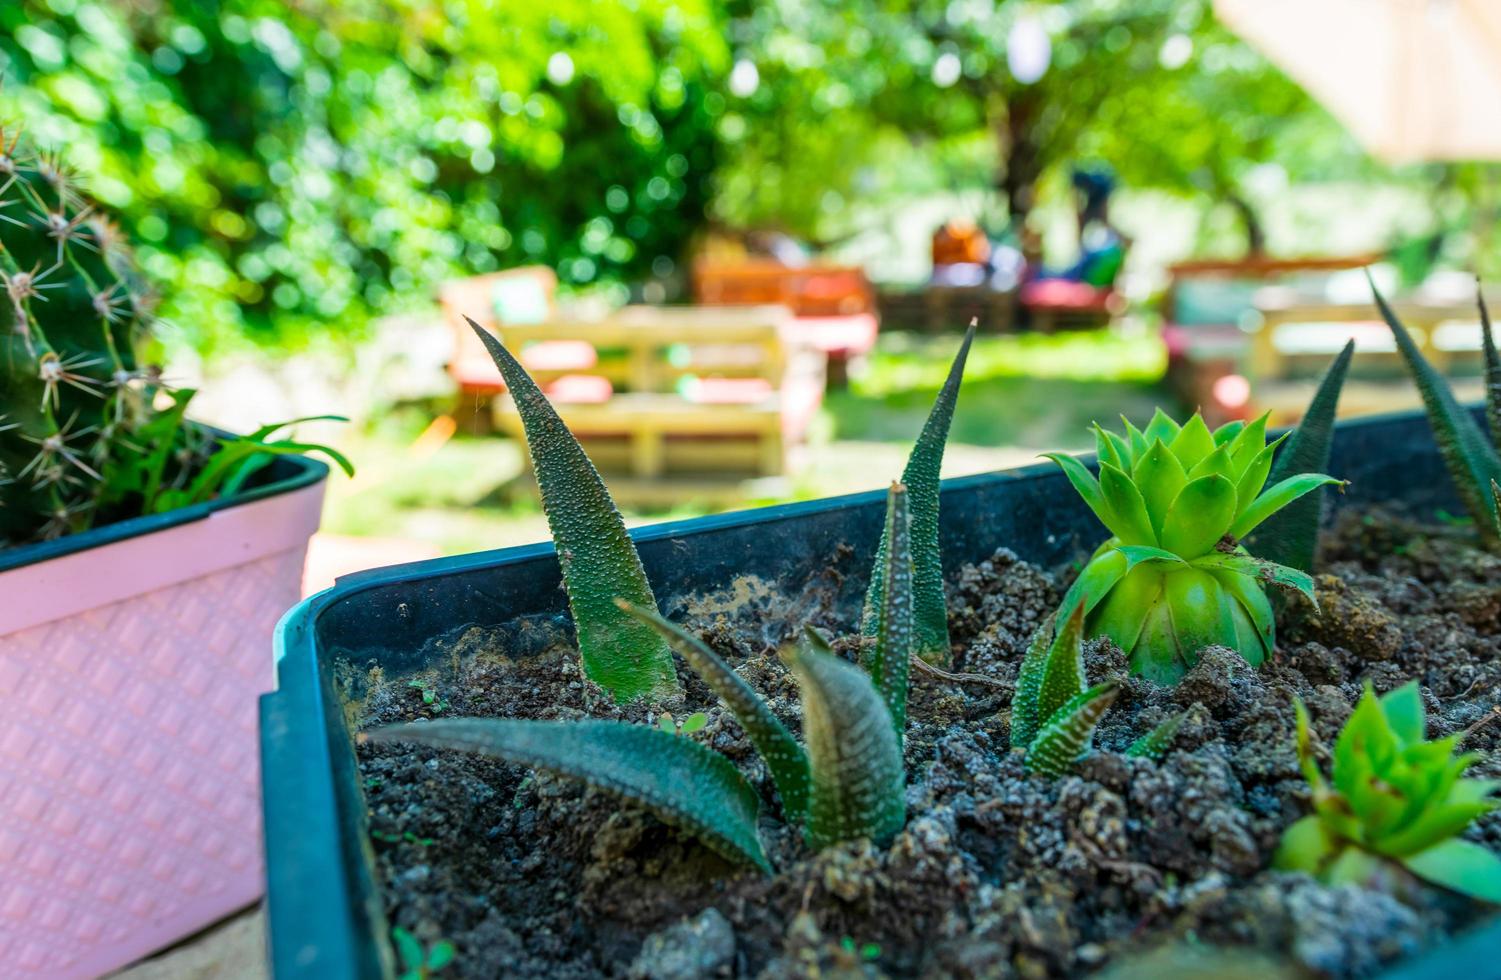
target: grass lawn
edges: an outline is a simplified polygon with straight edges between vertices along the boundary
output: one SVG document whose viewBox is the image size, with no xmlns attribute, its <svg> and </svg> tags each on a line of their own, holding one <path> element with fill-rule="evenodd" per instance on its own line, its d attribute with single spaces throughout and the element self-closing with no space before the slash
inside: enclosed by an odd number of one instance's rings
<svg viewBox="0 0 1501 980">
<path fill-rule="evenodd" d="M 1161 398 L 1157 386 L 1166 358 L 1155 332 L 1123 331 L 977 338 L 971 354 L 945 460 L 945 476 L 956 476 L 1033 462 L 1041 451 L 1091 449 L 1090 421 L 1113 423 L 1122 412 L 1141 424 Z M 429 419 L 408 411 L 394 415 L 341 443 L 361 469 L 354 480 L 336 479 L 330 486 L 324 529 L 339 534 L 403 538 L 430 542 L 445 553 L 460 553 L 545 539 L 546 524 L 524 471 L 520 446 L 501 437 L 435 439 L 421 434 Z M 880 487 L 900 473 L 905 457 L 946 374 L 959 338 L 884 334 L 866 372 L 844 390 L 830 392 L 809 444 L 798 451 L 793 476 L 746 505 L 819 497 Z M 702 514 L 706 509 L 689 501 L 666 511 L 626 513 L 631 524 Z"/>
</svg>

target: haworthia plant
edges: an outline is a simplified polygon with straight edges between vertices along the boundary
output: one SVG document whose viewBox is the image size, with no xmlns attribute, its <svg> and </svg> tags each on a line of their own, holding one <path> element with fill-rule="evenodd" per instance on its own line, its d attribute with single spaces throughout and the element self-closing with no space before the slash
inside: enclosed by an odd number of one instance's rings
<svg viewBox="0 0 1501 980">
<path fill-rule="evenodd" d="M 1082 600 L 1076 603 L 1054 635 L 1047 624 L 1039 629 L 1022 662 L 1013 699 L 1010 741 L 1013 748 L 1024 751 L 1027 770 L 1053 778 L 1068 773 L 1089 754 L 1096 726 L 1117 697 L 1118 683 L 1106 682 L 1086 689 L 1082 649 L 1085 606 Z"/>
<path fill-rule="evenodd" d="M 1354 340 L 1345 345 L 1326 371 L 1299 425 L 1276 456 L 1268 482 L 1275 485 L 1299 473 L 1327 471 L 1328 467 L 1338 402 L 1354 351 Z M 1323 509 L 1323 492 L 1313 492 L 1294 501 L 1268 519 L 1246 539 L 1246 547 L 1253 554 L 1263 559 L 1306 572 L 1312 572 Z"/>
<path fill-rule="evenodd" d="M 890 712 L 894 729 L 900 739 L 905 731 L 910 659 L 914 651 L 913 624 L 913 564 L 911 550 L 911 532 L 906 487 L 898 483 L 889 490 L 883 540 L 890 542 L 884 555 L 884 564 L 872 571 L 872 577 L 881 579 L 881 605 L 878 610 L 874 642 L 870 646 L 866 669 Z"/>
<path fill-rule="evenodd" d="M 1165 754 L 1172 744 L 1188 715 L 1188 709 L 1171 716 L 1137 739 L 1126 749 L 1125 756 L 1158 760 Z"/>
<path fill-rule="evenodd" d="M 880 847 L 889 842 L 905 821 L 905 773 L 901 746 L 884 701 L 864 671 L 832 654 L 821 637 L 809 627 L 794 649 L 784 655 L 799 684 L 803 707 L 803 727 L 813 781 L 805 832 L 810 845 L 819 848 L 842 841 L 869 838 Z"/>
<path fill-rule="evenodd" d="M 1279 869 L 1308 872 L 1331 884 L 1366 883 L 1379 879 L 1383 863 L 1396 863 L 1420 878 L 1480 900 L 1501 904 L 1501 858 L 1486 848 L 1457 837 L 1476 818 L 1496 808 L 1501 780 L 1462 778 L 1462 774 L 1478 757 L 1455 754 L 1460 735 L 1427 742 L 1425 711 L 1416 681 L 1377 698 L 1369 683 L 1334 746 L 1332 780 L 1327 782 L 1314 757 L 1308 714 L 1302 702 L 1297 703 L 1297 751 L 1300 765 L 1311 787 L 1314 813 L 1294 823 L 1285 832 L 1273 863 Z"/>
<path fill-rule="evenodd" d="M 623 612 L 614 602 L 619 597 L 636 606 L 654 608 L 656 604 L 640 560 L 619 513 L 595 467 L 527 372 L 497 339 L 472 320 L 468 320 L 500 370 L 521 419 L 548 523 L 557 550 L 585 673 L 619 700 L 666 696 L 680 690 L 667 642 L 649 625 Z"/>
<path fill-rule="evenodd" d="M 800 822 L 806 813 L 810 779 L 808 758 L 804 750 L 756 692 L 702 641 L 662 617 L 654 610 L 631 606 L 622 600 L 620 604 L 627 612 L 651 626 L 664 636 L 671 646 L 731 710 L 766 764 L 778 791 L 787 820 L 792 823 Z"/>
<path fill-rule="evenodd" d="M 940 473 L 947 437 L 957 401 L 964 367 L 976 328 L 971 324 L 908 460 L 900 481 L 908 489 L 913 559 L 913 625 L 915 652 L 927 661 L 946 665 L 951 657 L 939 538 L 939 507 Z M 874 573 L 866 596 L 861 629 L 866 636 L 874 636 L 883 602 L 883 576 Z M 876 553 L 875 569 L 879 572 L 885 565 L 889 542 L 884 533 Z"/>
<path fill-rule="evenodd" d="M 1396 339 L 1397 346 L 1420 394 L 1441 455 L 1461 500 L 1476 523 L 1481 538 L 1493 547 L 1501 545 L 1501 515 L 1495 486 L 1501 479 L 1501 458 L 1491 440 L 1501 439 L 1501 431 L 1493 429 L 1488 438 L 1468 412 L 1458 402 L 1444 377 L 1427 361 L 1410 334 L 1372 282 L 1371 286 L 1377 306 Z M 1501 417 L 1501 363 L 1495 356 L 1493 341 L 1487 341 L 1486 378 L 1489 418 Z M 1483 336 L 1490 337 L 1489 316 L 1481 302 Z"/>
<path fill-rule="evenodd" d="M 687 831 L 729 859 L 770 871 L 770 864 L 755 832 L 759 803 L 756 793 L 728 758 L 691 739 L 672 735 L 650 726 L 603 720 L 558 722 L 504 719 L 448 719 L 391 726 L 370 732 L 366 737 L 377 742 L 406 742 L 491 756 L 582 781 L 647 807 L 665 822 Z"/>
</svg>

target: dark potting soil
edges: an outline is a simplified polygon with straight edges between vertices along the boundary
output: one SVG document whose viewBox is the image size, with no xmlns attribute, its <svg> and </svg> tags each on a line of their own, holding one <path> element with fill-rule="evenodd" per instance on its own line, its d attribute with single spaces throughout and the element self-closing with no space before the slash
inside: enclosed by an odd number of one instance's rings
<svg viewBox="0 0 1501 980">
<path fill-rule="evenodd" d="M 1201 959 L 1220 946 L 1263 957 L 1246 976 L 1366 976 L 1493 912 L 1451 893 L 1418 886 L 1394 895 L 1267 870 L 1282 830 L 1309 809 L 1293 748 L 1293 699 L 1304 699 L 1323 744 L 1331 745 L 1368 679 L 1382 693 L 1416 677 L 1424 686 L 1431 738 L 1470 729 L 1461 748 L 1480 754 L 1471 775 L 1501 777 L 1501 559 L 1471 545 L 1465 529 L 1421 527 L 1391 513 L 1367 512 L 1344 519 L 1325 541 L 1318 609 L 1293 604 L 1280 615 L 1278 654 L 1259 670 L 1216 647 L 1173 689 L 1129 678 L 1078 774 L 1055 781 L 1027 775 L 1008 745 L 1008 712 L 1017 665 L 1034 628 L 1055 608 L 1071 571 L 1055 576 L 1004 552 L 958 571 L 950 583 L 950 622 L 959 681 L 914 672 L 906 749 L 909 783 L 906 829 L 884 850 L 859 842 L 812 854 L 781 820 L 769 776 L 739 726 L 696 677 L 680 669 L 686 696 L 664 708 L 678 719 L 704 711 L 709 723 L 692 736 L 734 759 L 763 796 L 762 837 L 778 873 L 769 878 L 733 865 L 639 808 L 573 782 L 476 756 L 396 745 L 358 747 L 374 852 L 388 919 L 429 943 L 447 938 L 459 953 L 443 977 L 1080 976 L 1154 956 L 1130 976 L 1163 977 L 1189 956 L 1188 976 L 1214 970 L 1228 980 L 1237 967 Z M 427 716 L 655 719 L 642 707 L 615 705 L 584 678 L 567 640 L 543 625 L 502 634 L 474 628 L 444 645 L 443 669 L 397 679 L 367 665 L 347 665 L 341 674 L 357 729 Z M 794 733 L 800 728 L 796 688 L 774 650 L 803 621 L 838 630 L 839 560 L 792 597 L 748 581 L 667 611 L 696 630 L 763 694 Z M 1186 706 L 1193 711 L 1162 762 L 1126 758 L 1121 752 L 1136 736 Z M 1127 674 L 1125 656 L 1106 640 L 1085 648 L 1090 682 Z M 1501 812 L 1477 820 L 1468 837 L 1501 852 Z"/>
</svg>

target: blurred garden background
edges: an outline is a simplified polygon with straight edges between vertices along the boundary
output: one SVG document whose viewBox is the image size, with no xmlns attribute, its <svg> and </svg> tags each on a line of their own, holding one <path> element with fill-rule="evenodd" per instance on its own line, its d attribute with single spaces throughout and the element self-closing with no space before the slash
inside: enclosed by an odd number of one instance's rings
<svg viewBox="0 0 1501 980">
<path fill-rule="evenodd" d="M 1373 157 L 1345 125 L 1199 0 L 551 0 L 11 0 L 0 7 L 0 115 L 75 170 L 131 237 L 160 297 L 156 341 L 170 381 L 199 389 L 199 417 L 241 431 L 292 416 L 340 412 L 352 421 L 306 428 L 351 455 L 360 472 L 331 483 L 324 529 L 376 563 L 541 540 L 546 530 L 518 447 L 491 418 L 495 391 L 462 391 L 452 313 L 438 302 L 446 285 L 509 269 L 550 269 L 546 304 L 597 319 L 623 304 L 711 304 L 710 263 L 859 273 L 830 309 L 791 310 L 813 318 L 866 317 L 880 329 L 818 369 L 819 393 L 784 454 L 720 495 L 648 461 L 640 473 L 661 492 L 623 496 L 632 521 L 875 488 L 897 474 L 971 315 L 982 319 L 945 467 L 951 476 L 1033 461 L 1042 450 L 1090 448 L 1088 422 L 1218 401 L 1223 413 L 1250 412 L 1275 381 L 1299 382 L 1339 344 L 1281 345 L 1313 366 L 1258 377 L 1253 332 L 1301 302 L 1316 322 L 1350 320 L 1330 305 L 1370 304 L 1362 266 L 1397 295 L 1439 305 L 1501 271 L 1496 164 Z M 1088 215 L 1110 233 L 1120 264 L 1102 280 L 1070 273 L 1096 245 L 1080 228 L 1103 183 L 1110 210 Z M 671 383 L 687 400 L 722 372 L 682 368 Z M 1459 334 L 1447 347 L 1460 374 L 1474 345 Z M 738 387 L 694 404 L 741 404 Z M 1371 340 L 1372 378 L 1381 379 L 1380 344 Z"/>
</svg>

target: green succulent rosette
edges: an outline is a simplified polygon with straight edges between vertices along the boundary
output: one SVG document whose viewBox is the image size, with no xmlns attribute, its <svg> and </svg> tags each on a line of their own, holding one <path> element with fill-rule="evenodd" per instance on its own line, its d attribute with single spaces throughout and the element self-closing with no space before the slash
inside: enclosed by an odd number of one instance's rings
<svg viewBox="0 0 1501 980">
<path fill-rule="evenodd" d="M 1098 478 L 1081 462 L 1064 454 L 1049 454 L 1111 534 L 1093 555 L 1061 605 L 1064 611 L 1083 601 L 1088 637 L 1108 636 L 1130 655 L 1131 671 L 1159 683 L 1175 683 L 1197 660 L 1198 651 L 1213 643 L 1234 649 L 1252 665 L 1259 665 L 1274 649 L 1275 627 L 1272 608 L 1263 586 L 1270 584 L 1296 589 L 1312 598 L 1312 580 L 1306 573 L 1251 556 L 1239 542 L 1271 515 L 1310 492 L 1339 480 L 1322 474 L 1301 473 L 1265 487 L 1280 440 L 1266 442 L 1266 416 L 1247 424 L 1232 422 L 1212 432 L 1198 413 L 1181 426 L 1159 410 L 1144 430 L 1126 421 L 1123 435 L 1095 427 L 1099 464 Z"/>
<path fill-rule="evenodd" d="M 1325 779 L 1315 760 L 1307 710 L 1297 703 L 1297 748 L 1300 765 L 1311 787 L 1314 813 L 1296 822 L 1286 830 L 1273 863 L 1277 869 L 1307 872 L 1330 884 L 1378 884 L 1394 862 L 1418 877 L 1485 902 L 1501 903 L 1501 857 L 1480 845 L 1457 837 L 1474 819 L 1498 807 L 1494 795 L 1501 781 L 1465 778 L 1461 775 L 1478 758 L 1471 754 L 1454 754 L 1461 736 L 1425 741 L 1425 710 L 1416 681 L 1378 698 L 1369 684 L 1333 748 L 1332 782 Z"/>
</svg>

